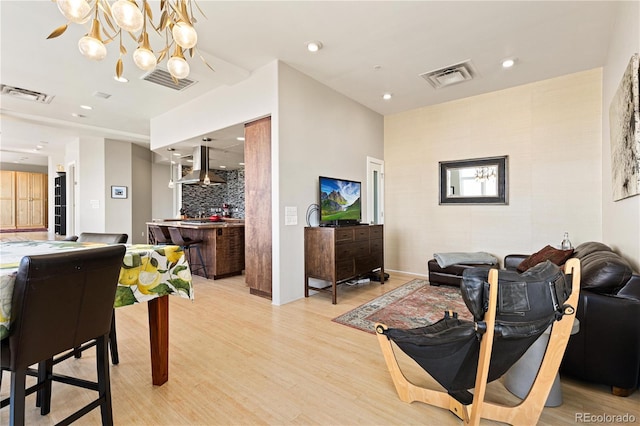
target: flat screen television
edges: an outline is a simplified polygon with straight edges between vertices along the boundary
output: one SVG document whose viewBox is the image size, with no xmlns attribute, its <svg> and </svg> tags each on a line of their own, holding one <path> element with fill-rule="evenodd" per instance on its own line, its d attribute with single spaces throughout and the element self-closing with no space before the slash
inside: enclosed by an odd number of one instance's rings
<svg viewBox="0 0 640 426">
<path fill-rule="evenodd" d="M 319 178 L 320 226 L 342 226 L 359 224 L 361 220 L 361 182 L 320 176 Z"/>
</svg>

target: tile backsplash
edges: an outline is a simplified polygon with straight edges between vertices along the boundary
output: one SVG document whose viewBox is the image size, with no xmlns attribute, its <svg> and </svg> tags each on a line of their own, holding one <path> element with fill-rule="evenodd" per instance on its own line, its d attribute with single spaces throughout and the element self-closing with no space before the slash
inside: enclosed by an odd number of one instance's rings
<svg viewBox="0 0 640 426">
<path fill-rule="evenodd" d="M 243 169 L 227 171 L 217 170 L 214 172 L 227 182 L 224 184 L 216 185 L 212 184 L 207 186 L 200 184 L 182 184 L 182 207 L 188 217 L 197 217 L 200 212 L 204 212 L 207 217 L 211 214 L 211 209 L 221 209 L 225 202 L 229 207 L 230 217 L 235 218 L 245 218 L 245 200 L 244 196 L 245 184 L 245 171 Z"/>
</svg>

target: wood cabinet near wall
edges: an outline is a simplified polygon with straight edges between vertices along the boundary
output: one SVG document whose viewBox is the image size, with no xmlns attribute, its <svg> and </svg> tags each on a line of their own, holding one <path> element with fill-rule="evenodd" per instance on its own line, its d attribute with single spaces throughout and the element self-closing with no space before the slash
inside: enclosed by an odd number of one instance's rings
<svg viewBox="0 0 640 426">
<path fill-rule="evenodd" d="M 11 171 L 4 171 L 0 171 L 0 229 L 15 229 L 15 172 Z"/>
<path fill-rule="evenodd" d="M 271 118 L 267 117 L 245 125 L 245 237 L 246 263 L 245 278 L 251 294 L 268 298 L 272 298 L 272 220 L 271 195 L 272 191 L 271 180 Z"/>
<path fill-rule="evenodd" d="M 337 304 L 337 284 L 362 275 L 380 268 L 379 276 L 384 278 L 384 258 L 383 225 L 361 225 L 357 226 L 331 227 L 308 227 L 304 228 L 305 260 L 305 296 L 309 297 L 309 290 L 319 291 L 324 290 L 332 293 L 332 303 Z M 309 278 L 314 278 L 331 282 L 329 287 L 317 288 L 309 285 Z"/>
<path fill-rule="evenodd" d="M 10 171 L 2 171 L 0 179 L 1 183 L 0 194 L 0 210 L 1 214 L 0 225 L 1 229 L 39 229 L 47 227 L 47 175 L 42 173 Z"/>
<path fill-rule="evenodd" d="M 46 219 L 47 215 L 47 175 L 40 173 L 20 172 L 16 172 L 16 229 L 41 228 L 46 227 L 47 223 Z"/>
</svg>

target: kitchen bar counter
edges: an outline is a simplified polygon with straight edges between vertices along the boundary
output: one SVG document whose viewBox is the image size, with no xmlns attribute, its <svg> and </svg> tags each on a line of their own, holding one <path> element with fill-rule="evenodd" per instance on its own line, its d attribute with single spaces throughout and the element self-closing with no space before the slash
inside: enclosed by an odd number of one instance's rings
<svg viewBox="0 0 640 426">
<path fill-rule="evenodd" d="M 160 226 L 166 236 L 169 237 L 168 227 L 178 227 L 184 237 L 194 239 L 203 239 L 201 250 L 209 279 L 216 279 L 234 275 L 240 275 L 245 267 L 245 232 L 243 220 L 236 220 L 215 222 L 204 219 L 186 219 L 184 220 L 174 220 L 147 222 L 147 226 L 152 225 Z M 147 230 L 149 242 L 154 243 L 152 234 Z M 200 270 L 195 273 L 204 277 L 204 271 Z"/>
</svg>

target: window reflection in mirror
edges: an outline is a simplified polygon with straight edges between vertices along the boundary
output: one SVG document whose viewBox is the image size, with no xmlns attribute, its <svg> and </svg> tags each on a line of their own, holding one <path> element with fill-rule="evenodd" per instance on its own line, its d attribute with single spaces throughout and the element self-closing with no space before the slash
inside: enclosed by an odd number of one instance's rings
<svg viewBox="0 0 640 426">
<path fill-rule="evenodd" d="M 498 169 L 498 164 L 479 167 L 451 168 L 447 170 L 448 197 L 467 197 L 490 196 L 495 197 L 498 193 L 497 181 Z"/>
<path fill-rule="evenodd" d="M 507 204 L 506 190 L 507 178 L 506 174 L 507 156 L 444 162 L 440 162 L 440 204 Z"/>
</svg>

